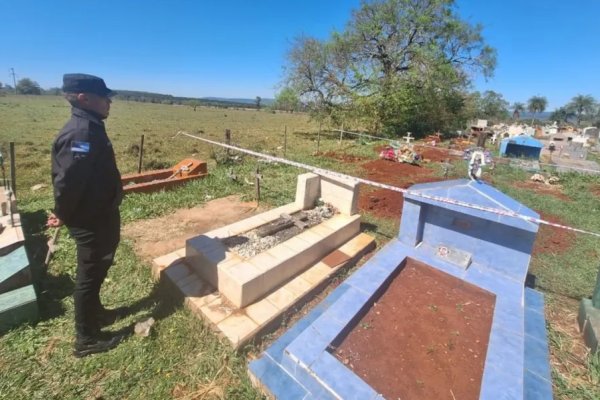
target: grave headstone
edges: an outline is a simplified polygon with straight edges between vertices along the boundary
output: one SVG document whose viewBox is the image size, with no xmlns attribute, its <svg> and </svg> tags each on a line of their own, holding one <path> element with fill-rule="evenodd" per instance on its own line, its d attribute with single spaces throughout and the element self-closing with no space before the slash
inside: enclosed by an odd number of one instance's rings
<svg viewBox="0 0 600 400">
<path fill-rule="evenodd" d="M 580 304 L 578 319 L 579 327 L 583 335 L 584 341 L 591 350 L 594 353 L 600 350 L 599 341 L 600 343 L 600 269 L 597 276 L 597 282 L 591 299 L 583 299 Z"/>
</svg>

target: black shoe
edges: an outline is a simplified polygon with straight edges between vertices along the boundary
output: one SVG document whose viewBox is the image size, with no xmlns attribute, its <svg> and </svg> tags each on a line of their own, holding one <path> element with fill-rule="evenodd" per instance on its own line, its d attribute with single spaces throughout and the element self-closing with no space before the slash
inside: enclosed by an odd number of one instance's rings
<svg viewBox="0 0 600 400">
<path fill-rule="evenodd" d="M 119 344 L 123 337 L 121 336 L 113 336 L 106 339 L 102 338 L 98 338 L 83 340 L 77 340 L 75 343 L 73 354 L 75 357 L 80 358 L 93 354 L 105 352 L 110 350 L 114 348 Z"/>
<path fill-rule="evenodd" d="M 105 327 L 113 324 L 120 319 L 124 318 L 128 313 L 128 307 L 120 307 L 115 309 L 105 309 L 101 310 L 97 318 L 98 323 L 101 327 Z"/>
</svg>

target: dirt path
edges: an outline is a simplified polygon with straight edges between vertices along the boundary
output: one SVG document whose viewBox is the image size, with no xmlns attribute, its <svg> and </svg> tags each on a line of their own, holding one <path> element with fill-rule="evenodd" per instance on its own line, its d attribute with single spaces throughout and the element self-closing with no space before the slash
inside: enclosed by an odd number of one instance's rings
<svg viewBox="0 0 600 400">
<path fill-rule="evenodd" d="M 126 225 L 122 231 L 124 237 L 133 241 L 135 250 L 138 255 L 147 261 L 162 255 L 169 253 L 185 246 L 185 241 L 190 238 L 217 228 L 226 225 L 262 212 L 254 202 L 241 202 L 238 196 L 230 196 L 210 201 L 202 206 L 189 209 L 181 209 L 171 214 L 153 219 L 137 221 Z"/>
</svg>

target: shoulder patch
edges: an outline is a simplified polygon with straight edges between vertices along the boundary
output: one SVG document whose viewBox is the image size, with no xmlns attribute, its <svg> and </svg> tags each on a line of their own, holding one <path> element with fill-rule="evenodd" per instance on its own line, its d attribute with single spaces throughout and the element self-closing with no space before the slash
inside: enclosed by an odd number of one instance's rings
<svg viewBox="0 0 600 400">
<path fill-rule="evenodd" d="M 90 142 L 78 141 L 72 141 L 71 144 L 71 151 L 74 153 L 89 153 L 90 151 Z"/>
</svg>

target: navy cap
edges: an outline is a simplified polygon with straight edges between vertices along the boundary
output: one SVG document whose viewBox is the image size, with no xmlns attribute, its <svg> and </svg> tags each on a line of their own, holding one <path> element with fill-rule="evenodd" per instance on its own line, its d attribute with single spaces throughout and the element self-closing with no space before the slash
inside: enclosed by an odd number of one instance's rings
<svg viewBox="0 0 600 400">
<path fill-rule="evenodd" d="M 103 79 L 96 76 L 79 73 L 73 73 L 63 75 L 63 85 L 62 90 L 66 93 L 93 93 L 102 96 L 109 97 L 114 95 L 117 93 L 107 88 L 107 87 Z"/>
</svg>

